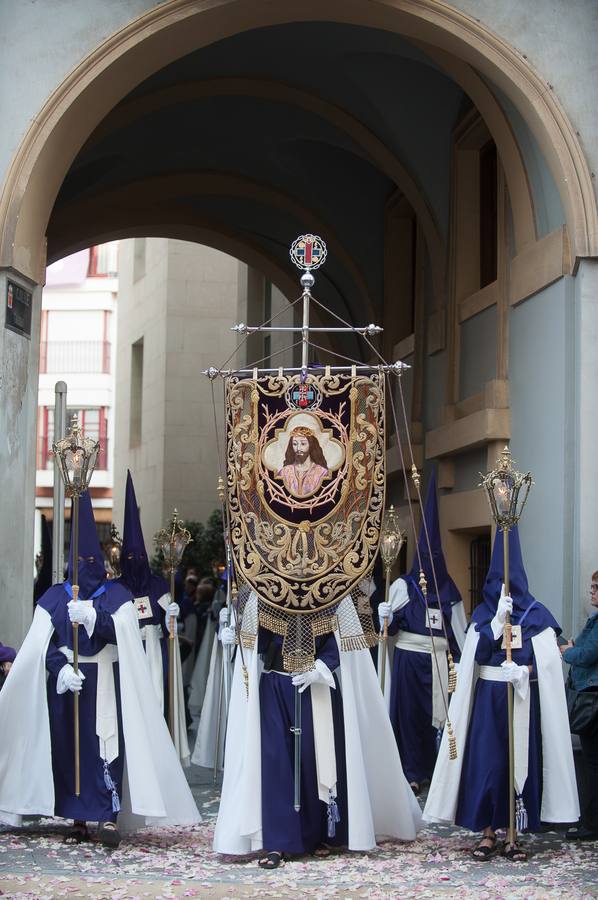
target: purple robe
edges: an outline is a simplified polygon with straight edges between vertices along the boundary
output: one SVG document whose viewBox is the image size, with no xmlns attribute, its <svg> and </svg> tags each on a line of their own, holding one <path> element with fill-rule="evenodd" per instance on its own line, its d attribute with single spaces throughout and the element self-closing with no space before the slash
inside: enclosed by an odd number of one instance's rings
<svg viewBox="0 0 598 900">
<path fill-rule="evenodd" d="M 263 672 L 260 681 L 260 697 L 262 772 L 262 827 L 264 848 L 292 854 L 312 853 L 322 842 L 345 845 L 348 841 L 347 802 L 344 732 L 341 695 L 339 686 L 331 692 L 337 773 L 337 803 L 340 816 L 334 837 L 328 835 L 328 807 L 319 799 L 310 690 L 306 689 L 301 695 L 302 708 L 301 765 L 301 809 L 298 814 L 294 809 L 294 736 L 290 730 L 294 724 L 294 690 L 291 677 L 274 668 Z M 281 638 L 260 627 L 258 634 L 258 650 L 265 658 L 266 667 L 271 664 L 282 670 L 280 659 Z M 333 634 L 317 641 L 317 655 L 333 672 L 340 663 L 336 641 Z"/>
</svg>

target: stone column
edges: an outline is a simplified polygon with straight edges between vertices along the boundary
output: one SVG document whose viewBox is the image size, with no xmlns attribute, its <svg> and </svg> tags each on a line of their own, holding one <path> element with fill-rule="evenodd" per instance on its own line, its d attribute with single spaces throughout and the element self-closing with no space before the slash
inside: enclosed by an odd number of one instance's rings
<svg viewBox="0 0 598 900">
<path fill-rule="evenodd" d="M 0 273 L 0 296 L 1 300 L 0 323 L 0 642 L 19 647 L 32 618 L 34 567 L 34 534 L 35 462 L 37 422 L 37 397 L 41 308 L 41 288 L 13 271 L 4 269 Z M 28 337 L 7 328 L 7 282 L 19 285 L 31 295 L 31 333 Z"/>
<path fill-rule="evenodd" d="M 591 574 L 598 569 L 598 303 L 598 259 L 581 260 L 575 283 L 575 343 L 574 358 L 575 374 L 574 395 L 568 423 L 571 432 L 567 447 L 567 459 L 575 513 L 568 542 L 568 548 L 572 561 L 572 608 L 571 635 L 576 636 L 589 613 L 582 602 L 587 599 Z"/>
</svg>

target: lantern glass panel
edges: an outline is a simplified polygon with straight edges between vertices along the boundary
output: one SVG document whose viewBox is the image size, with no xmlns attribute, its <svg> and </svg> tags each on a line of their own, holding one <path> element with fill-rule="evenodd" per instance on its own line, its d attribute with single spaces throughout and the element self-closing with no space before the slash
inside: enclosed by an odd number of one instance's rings
<svg viewBox="0 0 598 900">
<path fill-rule="evenodd" d="M 68 477 L 69 484 L 73 487 L 78 487 L 82 484 L 84 461 L 84 454 L 82 448 L 76 446 L 68 449 L 65 454 L 65 465 Z"/>
<path fill-rule="evenodd" d="M 176 560 L 180 561 L 186 546 L 187 542 L 183 533 L 179 533 L 175 535 L 174 544 L 174 552 Z"/>
<path fill-rule="evenodd" d="M 517 521 L 520 517 L 528 496 L 531 485 L 531 481 L 526 478 L 525 477 L 518 487 L 516 502 L 516 513 Z"/>
<path fill-rule="evenodd" d="M 392 562 L 398 555 L 400 548 L 400 538 L 399 534 L 393 533 L 387 533 L 382 537 L 381 544 L 381 554 L 384 561 Z"/>
<path fill-rule="evenodd" d="M 493 490 L 497 511 L 500 517 L 504 517 L 510 514 L 513 495 L 513 488 L 514 486 L 512 477 L 507 475 L 501 475 L 494 483 Z"/>
</svg>

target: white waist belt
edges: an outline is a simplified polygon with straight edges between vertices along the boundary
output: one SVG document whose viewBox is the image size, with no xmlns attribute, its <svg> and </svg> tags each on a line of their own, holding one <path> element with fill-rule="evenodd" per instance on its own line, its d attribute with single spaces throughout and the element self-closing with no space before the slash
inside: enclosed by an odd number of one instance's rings
<svg viewBox="0 0 598 900">
<path fill-rule="evenodd" d="M 444 697 L 448 698 L 448 664 L 447 659 L 448 643 L 445 637 L 435 637 L 433 641 L 430 636 L 417 634 L 405 631 L 398 631 L 396 647 L 401 650 L 424 653 L 434 655 L 436 662 L 431 659 L 432 673 L 432 726 L 438 728 L 443 728 L 446 718 L 446 714 L 444 702 Z"/>
<path fill-rule="evenodd" d="M 161 639 L 165 636 L 161 624 L 148 624 L 141 628 L 139 632 L 142 641 L 146 640 L 150 634 L 157 634 L 159 639 Z"/>
<path fill-rule="evenodd" d="M 430 653 L 434 652 L 438 653 L 442 652 L 446 653 L 448 649 L 448 643 L 445 637 L 434 637 L 434 641 L 429 635 L 422 635 L 405 631 L 398 631 L 396 646 L 402 649 L 418 652 L 425 652 Z"/>
<path fill-rule="evenodd" d="M 110 662 L 118 661 L 118 649 L 116 645 L 108 644 L 97 654 L 90 657 L 78 656 L 78 664 L 96 664 L 101 665 L 107 662 L 110 656 Z M 74 659 L 73 650 L 65 646 L 59 648 L 61 653 L 66 657 L 68 662 L 73 664 Z"/>
<path fill-rule="evenodd" d="M 479 677 L 484 680 L 500 682 L 507 682 L 506 672 L 504 668 L 500 666 L 489 666 L 485 665 L 479 667 Z"/>
<path fill-rule="evenodd" d="M 118 723 L 113 663 L 118 660 L 118 650 L 116 645 L 107 644 L 99 653 L 91 657 L 78 656 L 78 664 L 97 664 L 98 669 L 97 682 L 96 709 L 96 731 L 99 741 L 99 748 L 100 756 L 110 764 L 118 755 L 119 750 L 118 735 Z M 65 646 L 59 649 L 72 665 L 73 659 L 73 651 Z"/>
<path fill-rule="evenodd" d="M 528 768 L 529 726 L 530 704 L 530 690 L 523 700 L 516 690 L 514 693 L 513 720 L 514 740 L 514 764 L 515 784 L 518 794 L 522 793 L 527 778 Z M 503 683 L 507 682 L 505 669 L 500 666 L 489 666 L 485 665 L 479 667 L 479 679 Z"/>
</svg>

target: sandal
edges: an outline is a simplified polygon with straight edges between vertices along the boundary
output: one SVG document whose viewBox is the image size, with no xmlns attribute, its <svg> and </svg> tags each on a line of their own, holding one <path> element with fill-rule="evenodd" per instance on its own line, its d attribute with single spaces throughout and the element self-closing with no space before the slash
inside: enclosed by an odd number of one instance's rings
<svg viewBox="0 0 598 900">
<path fill-rule="evenodd" d="M 497 837 L 496 834 L 492 836 L 483 836 L 475 847 L 470 852 L 470 854 L 475 861 L 486 861 L 496 855 L 498 849 L 497 844 Z M 484 841 L 490 841 L 492 842 L 490 846 L 484 844 Z"/>
<path fill-rule="evenodd" d="M 312 854 L 313 857 L 320 858 L 326 858 L 330 856 L 332 852 L 330 847 L 324 843 L 322 843 L 316 847 Z"/>
<path fill-rule="evenodd" d="M 72 828 L 65 838 L 65 843 L 76 844 L 81 844 L 79 843 L 90 841 L 90 834 L 85 822 L 75 822 Z"/>
<path fill-rule="evenodd" d="M 262 869 L 272 870 L 284 865 L 285 858 L 283 853 L 276 851 L 271 851 L 258 860 L 258 864 Z"/>
<path fill-rule="evenodd" d="M 510 861 L 520 862 L 524 862 L 528 860 L 528 853 L 523 849 L 519 843 L 515 842 L 516 843 L 505 842 L 501 850 L 501 855 Z"/>
<path fill-rule="evenodd" d="M 421 791 L 421 785 L 417 782 L 414 781 L 409 783 L 413 793 L 416 797 L 420 795 Z"/>
</svg>

